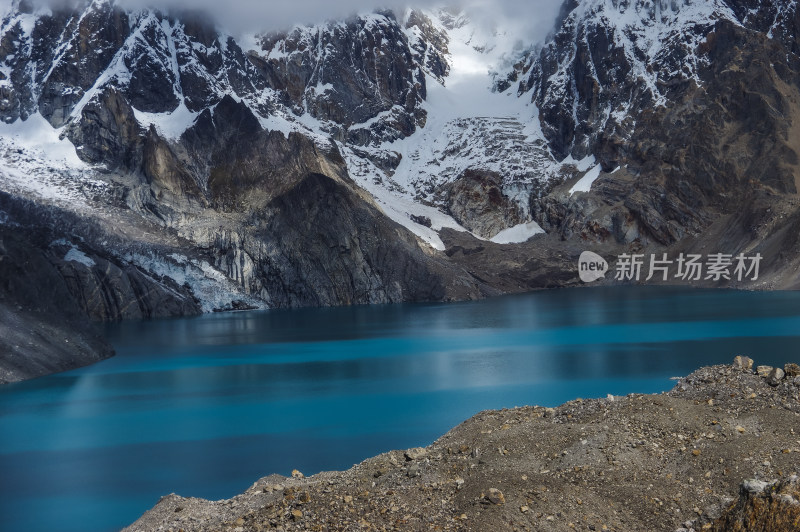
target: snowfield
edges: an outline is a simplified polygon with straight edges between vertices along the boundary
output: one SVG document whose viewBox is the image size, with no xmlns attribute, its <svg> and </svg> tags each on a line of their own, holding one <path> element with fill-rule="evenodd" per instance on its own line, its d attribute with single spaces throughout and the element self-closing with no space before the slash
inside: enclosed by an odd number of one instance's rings
<svg viewBox="0 0 800 532">
<path fill-rule="evenodd" d="M 358 149 L 366 152 L 399 154 L 402 160 L 391 176 L 344 146 L 339 147 L 345 155 L 351 176 L 373 196 L 389 217 L 406 227 L 435 248 L 445 249 L 436 231 L 446 227 L 466 232 L 447 212 L 434 193 L 438 188 L 455 180 L 467 169 L 490 170 L 502 176 L 504 193 L 515 201 L 527 216 L 530 192 L 537 186 L 557 177 L 563 165 L 554 159 L 547 148 L 538 120 L 538 108 L 527 98 L 517 96 L 518 83 L 502 93 L 493 90 L 495 72 L 507 70 L 522 54 L 516 36 L 500 32 L 490 32 L 462 17 L 453 27 L 442 19 L 443 11 L 424 10 L 434 27 L 448 36 L 449 74 L 441 80 L 426 72 L 427 97 L 422 106 L 426 113 L 425 126 L 406 138 Z M 497 238 L 504 243 L 524 241 L 529 237 L 543 232 L 542 228 L 534 229 L 526 223 Z M 418 28 L 405 29 L 409 42 L 419 39 Z M 411 216 L 430 218 L 430 228 L 413 221 Z M 368 127 L 364 124 L 353 127 Z"/>
</svg>

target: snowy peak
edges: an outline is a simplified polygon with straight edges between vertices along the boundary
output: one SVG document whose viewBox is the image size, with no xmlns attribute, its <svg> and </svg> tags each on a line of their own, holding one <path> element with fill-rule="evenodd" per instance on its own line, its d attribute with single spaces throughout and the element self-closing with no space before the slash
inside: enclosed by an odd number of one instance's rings
<svg viewBox="0 0 800 532">
<path fill-rule="evenodd" d="M 520 93 L 528 93 L 541 110 L 544 132 L 554 152 L 561 157 L 571 154 L 579 158 L 591 153 L 600 133 L 613 134 L 625 139 L 630 138 L 636 125 L 636 115 L 643 110 L 667 105 L 689 85 L 702 86 L 709 67 L 707 37 L 719 23 L 727 23 L 782 40 L 788 50 L 797 53 L 798 13 L 795 0 L 772 2 L 756 0 L 571 0 L 564 5 L 559 25 L 532 64 L 525 81 L 520 86 Z"/>
<path fill-rule="evenodd" d="M 298 114 L 307 113 L 316 120 L 330 123 L 330 127 L 353 143 L 369 143 L 371 134 L 376 138 L 394 138 L 411 134 L 425 120 L 419 104 L 425 99 L 425 79 L 410 49 L 408 39 L 391 11 L 353 17 L 346 21 L 296 27 L 287 32 L 270 34 L 260 38 L 260 48 L 250 56 L 270 86 L 279 91 Z M 349 134 L 346 130 L 357 123 L 366 125 Z"/>
<path fill-rule="evenodd" d="M 560 165 L 551 158 L 538 126 L 536 106 L 510 92 L 500 93 L 494 90 L 493 73 L 510 64 L 524 53 L 513 37 L 495 29 L 474 24 L 464 14 L 446 10 L 410 10 L 405 13 L 403 26 L 414 55 L 426 76 L 425 125 L 409 136 L 388 140 L 373 136 L 370 145 L 341 147 L 351 176 L 377 199 L 388 215 L 440 249 L 444 247 L 434 231 L 447 227 L 471 231 L 480 238 L 490 238 L 513 225 L 530 224 L 529 198 L 540 194 L 559 173 Z M 466 197 L 483 194 L 490 190 L 497 200 L 490 204 L 464 202 Z M 533 234 L 527 228 L 514 234 Z"/>
<path fill-rule="evenodd" d="M 97 78 L 107 67 L 122 44 L 129 30 L 129 21 L 127 15 L 104 2 L 91 2 L 81 14 L 72 14 L 58 39 L 51 62 L 44 61 L 40 63 L 40 67 L 46 67 L 38 87 L 39 91 L 36 95 L 40 113 L 55 126 L 60 126 L 66 121 L 72 108 L 87 90 L 91 88 Z M 40 18 L 37 26 L 44 26 L 55 21 Z M 36 45 L 41 49 L 44 41 Z M 43 51 L 35 55 L 45 56 Z"/>
<path fill-rule="evenodd" d="M 136 174 L 142 173 L 144 154 L 158 153 L 171 160 L 191 156 L 184 134 L 203 117 L 211 117 L 221 101 L 234 102 L 263 130 L 281 132 L 287 141 L 293 132 L 301 134 L 326 153 L 336 151 L 347 163 L 347 173 L 376 198 L 390 216 L 441 248 L 433 232 L 441 227 L 472 228 L 477 236 L 490 239 L 505 223 L 528 223 L 542 212 L 541 200 L 574 173 L 573 161 L 598 159 L 601 170 L 612 171 L 653 113 L 663 113 L 692 90 L 703 90 L 710 80 L 713 33 L 724 25 L 762 33 L 792 51 L 797 49 L 797 9 L 794 0 L 779 3 L 754 0 L 568 0 L 554 32 L 544 43 L 523 43 L 509 30 L 449 9 L 409 9 L 399 14 L 383 11 L 251 37 L 233 38 L 200 14 L 190 12 L 126 11 L 113 1 L 83 2 L 63 11 L 24 9 L 20 3 L 0 22 L 0 118 L 7 123 L 39 114 L 75 142 L 84 161 Z M 463 209 L 463 193 L 469 189 L 499 190 L 501 211 L 480 214 L 482 220 L 471 219 L 477 208 Z M 202 188 L 209 178 L 207 163 L 183 161 L 194 182 Z M 472 185 L 461 181 L 470 175 L 484 176 Z"/>
<path fill-rule="evenodd" d="M 426 75 L 443 84 L 450 71 L 450 65 L 448 45 L 450 40 L 446 28 L 438 27 L 423 11 L 408 9 L 405 15 L 404 30 L 416 62 L 420 65 Z"/>
<path fill-rule="evenodd" d="M 616 241 L 636 245 L 641 242 L 667 245 L 701 233 L 718 214 L 747 212 L 764 191 L 793 194 L 797 190 L 799 145 L 791 131 L 797 122 L 800 80 L 800 57 L 796 54 L 800 18 L 795 0 L 776 2 L 763 0 L 661 1 L 581 0 L 567 3 L 556 31 L 534 60 L 519 91 L 539 107 L 542 131 L 556 158 L 595 156 L 603 172 L 590 185 L 592 195 L 586 198 L 577 182 L 568 201 L 554 196 L 544 199 L 541 222 L 547 231 L 601 240 L 613 235 Z"/>
<path fill-rule="evenodd" d="M 491 227 L 477 233 L 488 238 L 506 226 L 452 218 L 448 188 L 467 171 L 491 172 L 513 213 L 522 213 L 528 223 L 528 197 L 554 176 L 554 164 L 538 131 L 536 107 L 513 95 L 494 93 L 492 72 L 501 71 L 521 55 L 514 36 L 472 23 L 463 13 L 452 10 L 408 10 L 400 16 L 386 10 L 236 41 L 196 12 L 165 13 L 154 10 L 124 11 L 114 2 L 89 2 L 63 12 L 12 13 L 4 22 L 3 38 L 18 45 L 39 73 L 25 78 L 24 71 L 4 85 L 18 105 L 6 108 L 3 118 L 7 123 L 39 112 L 79 147 L 78 154 L 89 163 L 144 175 L 173 192 L 209 184 L 209 162 L 185 161 L 186 169 L 161 179 L 148 159 L 154 154 L 173 162 L 194 152 L 183 135 L 228 98 L 249 111 L 263 130 L 303 134 L 328 151 L 333 140 L 348 163 L 348 172 L 380 201 L 396 220 L 441 247 L 429 229 L 413 220 L 435 218 L 434 227 Z M 6 70 L 14 70 L 13 53 L 0 57 Z M 19 32 L 45 36 L 18 40 Z M 502 220 L 516 221 L 520 217 L 500 214 Z"/>
<path fill-rule="evenodd" d="M 38 110 L 55 125 L 63 124 L 73 106 L 94 83 L 97 77 L 105 70 L 130 31 L 127 15 L 107 2 L 78 2 L 73 9 L 64 6 L 60 9 L 33 8 L 27 2 L 21 2 L 0 23 L 0 74 L 0 99 L 0 119 L 11 123 L 19 117 L 26 118 Z"/>
<path fill-rule="evenodd" d="M 553 38 L 544 46 L 529 72 L 527 80 L 519 89 L 530 94 L 543 113 L 543 129 L 554 151 L 561 156 L 571 154 L 579 158 L 591 153 L 593 140 L 599 132 L 615 127 L 624 137 L 634 127 L 636 110 L 666 105 L 672 87 L 690 82 L 701 84 L 698 72 L 706 60 L 697 50 L 718 18 L 731 18 L 734 14 L 720 1 L 666 1 L 584 0 L 565 4 L 565 15 Z"/>
<path fill-rule="evenodd" d="M 421 60 L 420 64 L 429 64 L 431 58 L 446 64 L 442 74 L 429 67 L 426 72 L 444 86 L 462 82 L 468 75 L 470 83 L 479 83 L 483 88 L 493 86 L 493 80 L 529 54 L 532 45 L 527 45 L 515 34 L 507 28 L 499 27 L 487 21 L 476 22 L 470 19 L 465 12 L 449 9 L 408 11 L 406 16 L 409 39 L 416 35 L 427 43 L 427 60 Z"/>
<path fill-rule="evenodd" d="M 230 37 L 216 30 L 212 24 L 196 14 L 184 14 L 181 18 L 169 17 L 155 11 L 146 11 L 137 15 L 130 35 L 109 69 L 117 84 L 124 88 L 130 102 L 136 109 L 146 112 L 173 112 L 181 103 L 192 112 L 197 112 L 217 103 L 225 94 L 233 93 L 243 97 L 263 87 L 241 49 Z"/>
<path fill-rule="evenodd" d="M 196 13 L 169 15 L 156 11 L 125 12 L 113 2 L 96 1 L 80 4 L 74 9 L 60 11 L 42 10 L 26 13 L 19 10 L 13 11 L 2 21 L 0 59 L 0 112 L 5 123 L 27 117 L 38 111 L 57 128 L 78 115 L 87 102 L 107 86 L 123 91 L 132 106 L 141 112 L 160 113 L 173 112 L 180 104 L 195 112 L 214 104 L 226 93 L 247 94 L 263 88 L 254 69 L 234 40 L 215 29 L 212 23 Z"/>
</svg>

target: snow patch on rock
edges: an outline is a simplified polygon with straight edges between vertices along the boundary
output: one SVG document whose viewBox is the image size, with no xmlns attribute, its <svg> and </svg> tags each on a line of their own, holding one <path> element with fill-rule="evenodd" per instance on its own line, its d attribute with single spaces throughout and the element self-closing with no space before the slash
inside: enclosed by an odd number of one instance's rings
<svg viewBox="0 0 800 532">
<path fill-rule="evenodd" d="M 579 181 L 575 183 L 569 191 L 570 196 L 577 192 L 589 192 L 593 183 L 600 175 L 602 170 L 601 165 L 597 164 L 586 173 Z"/>
<path fill-rule="evenodd" d="M 199 113 L 189 111 L 182 99 L 180 104 L 174 111 L 167 113 L 151 113 L 140 111 L 134 108 L 133 111 L 136 119 L 140 124 L 146 128 L 154 126 L 156 130 L 162 137 L 173 140 L 178 139 L 187 129 L 193 125 Z"/>
<path fill-rule="evenodd" d="M 173 253 L 165 257 L 150 253 L 126 253 L 123 258 L 157 277 L 165 277 L 171 279 L 177 284 L 189 286 L 193 293 L 201 302 L 203 312 L 208 313 L 218 309 L 229 308 L 234 300 L 243 301 L 250 306 L 257 308 L 268 308 L 264 302 L 243 292 L 242 288 L 235 284 L 224 274 L 205 261 L 190 259 L 182 255 Z"/>
<path fill-rule="evenodd" d="M 74 262 L 82 264 L 90 268 L 94 267 L 97 263 L 95 261 L 77 248 L 78 247 L 72 246 L 65 255 L 63 260 L 69 262 Z"/>
<path fill-rule="evenodd" d="M 511 227 L 501 231 L 489 240 L 492 242 L 500 244 L 508 244 L 525 242 L 535 235 L 546 233 L 535 221 L 532 221 Z"/>
<path fill-rule="evenodd" d="M 62 163 L 72 168 L 86 168 L 85 164 L 78 157 L 74 145 L 60 135 L 62 129 L 56 129 L 38 112 L 24 120 L 19 119 L 10 124 L 0 122 L 0 137 L 2 143 L 10 147 L 42 153 L 47 159 L 55 163 Z"/>
</svg>

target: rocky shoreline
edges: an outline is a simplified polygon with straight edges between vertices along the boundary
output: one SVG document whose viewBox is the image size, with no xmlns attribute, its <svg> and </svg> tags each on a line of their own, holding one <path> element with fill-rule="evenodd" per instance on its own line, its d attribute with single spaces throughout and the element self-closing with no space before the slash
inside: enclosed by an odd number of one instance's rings
<svg viewBox="0 0 800 532">
<path fill-rule="evenodd" d="M 481 412 L 450 431 L 428 447 L 389 452 L 366 460 L 344 472 L 325 472 L 307 477 L 295 470 L 290 478 L 274 475 L 260 479 L 249 490 L 229 500 L 211 501 L 169 494 L 124 532 L 152 531 L 383 530 L 529 530 L 654 531 L 745 530 L 794 531 L 800 529 L 800 366 L 791 363 L 782 368 L 755 366 L 748 357 L 737 357 L 732 365 L 704 367 L 679 380 L 671 391 L 654 395 L 633 394 L 588 400 L 576 399 L 556 408 L 530 407 Z"/>
</svg>

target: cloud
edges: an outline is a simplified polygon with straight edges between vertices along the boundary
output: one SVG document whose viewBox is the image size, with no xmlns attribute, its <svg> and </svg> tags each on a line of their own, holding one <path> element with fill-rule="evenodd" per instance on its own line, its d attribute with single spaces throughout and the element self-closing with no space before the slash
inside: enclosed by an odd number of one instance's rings
<svg viewBox="0 0 800 532">
<path fill-rule="evenodd" d="M 442 0 L 339 0 L 332 2 L 328 0 L 229 0 L 116 0 L 122 4 L 133 9 L 148 7 L 164 9 L 188 9 L 206 11 L 222 26 L 235 33 L 271 31 L 285 29 L 297 24 L 315 23 L 345 18 L 353 14 L 373 11 L 377 9 L 390 9 L 399 14 L 409 7 L 420 8 L 431 8 L 443 5 Z M 550 30 L 563 0 L 457 0 L 445 3 L 464 9 L 472 20 L 493 24 L 530 42 L 543 38 Z M 10 4 L 20 0 L 0 0 L 0 13 L 4 13 Z M 51 2 L 68 2 L 81 0 L 49 0 Z M 25 0 L 34 3 L 44 2 L 48 0 Z"/>
<path fill-rule="evenodd" d="M 376 9 L 390 9 L 400 14 L 408 7 L 430 8 L 442 5 L 442 0 L 338 0 L 334 2 L 327 0 L 296 0 L 289 2 L 282 1 L 242 0 L 122 0 L 140 5 L 150 3 L 162 7 L 186 7 L 207 11 L 227 26 L 251 31 L 281 29 L 297 24 L 318 23 L 326 20 L 341 19 L 356 13 L 370 12 Z M 464 9 L 476 20 L 491 20 L 497 23 L 511 22 L 524 28 L 529 35 L 540 35 L 550 30 L 563 0 L 457 0 L 449 3 Z"/>
<path fill-rule="evenodd" d="M 547 36 L 554 27 L 555 21 L 564 0 L 473 0 L 469 2 L 461 3 L 463 8 L 473 21 L 486 21 L 517 35 L 530 43 L 542 40 Z"/>
<path fill-rule="evenodd" d="M 443 6 L 442 0 L 338 0 L 334 2 L 327 0 L 295 0 L 290 2 L 269 0 L 155 0 L 120 0 L 141 5 L 149 3 L 164 8 L 189 8 L 207 11 L 225 27 L 236 33 L 257 32 L 286 29 L 297 24 L 310 24 L 333 20 L 340 20 L 354 14 L 371 12 L 377 9 L 389 9 L 400 15 L 408 8 L 434 8 Z M 551 30 L 563 0 L 450 0 L 446 5 L 463 9 L 472 20 L 494 25 L 520 37 L 531 43 L 543 39 Z"/>
</svg>

